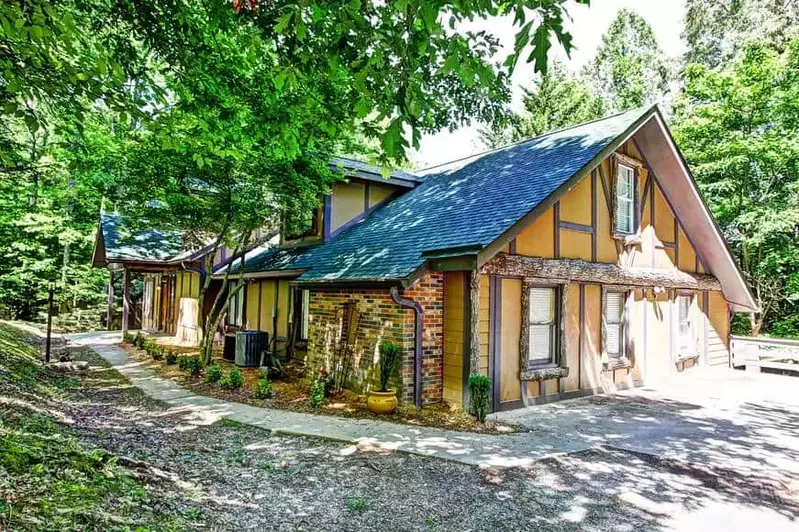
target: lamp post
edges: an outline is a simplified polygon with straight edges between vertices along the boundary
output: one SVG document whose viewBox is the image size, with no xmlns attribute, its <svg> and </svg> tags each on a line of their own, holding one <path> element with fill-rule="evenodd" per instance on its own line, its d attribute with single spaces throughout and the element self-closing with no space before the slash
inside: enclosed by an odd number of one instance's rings
<svg viewBox="0 0 799 532">
<path fill-rule="evenodd" d="M 51 282 L 49 286 L 48 305 L 47 331 L 46 342 L 45 356 L 45 360 L 48 364 L 50 362 L 52 325 L 52 320 L 54 301 L 55 283 Z"/>
</svg>

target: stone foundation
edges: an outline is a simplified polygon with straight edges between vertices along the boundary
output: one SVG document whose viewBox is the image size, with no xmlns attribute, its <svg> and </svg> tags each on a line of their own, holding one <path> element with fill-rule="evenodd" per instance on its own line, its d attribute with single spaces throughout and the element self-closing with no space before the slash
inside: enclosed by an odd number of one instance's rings
<svg viewBox="0 0 799 532">
<path fill-rule="evenodd" d="M 345 308 L 356 308 L 358 316 L 349 335 L 351 340 L 353 365 L 347 387 L 359 392 L 366 392 L 377 384 L 377 363 L 379 359 L 379 344 L 389 339 L 402 347 L 403 361 L 395 382 L 401 401 L 412 404 L 414 396 L 414 311 L 394 302 L 388 288 L 362 289 L 341 288 L 311 289 L 308 355 L 308 366 L 315 372 L 321 367 L 332 368 L 337 345 L 347 328 Z M 422 396 L 424 405 L 442 401 L 443 385 L 443 274 L 434 272 L 421 279 L 411 288 L 400 292 L 401 296 L 419 303 L 423 313 Z"/>
</svg>

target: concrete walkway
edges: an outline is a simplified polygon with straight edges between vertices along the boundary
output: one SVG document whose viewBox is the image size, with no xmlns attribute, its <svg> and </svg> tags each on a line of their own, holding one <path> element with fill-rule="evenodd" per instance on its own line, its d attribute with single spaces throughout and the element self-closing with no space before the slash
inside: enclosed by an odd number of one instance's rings
<svg viewBox="0 0 799 532">
<path fill-rule="evenodd" d="M 480 434 L 398 424 L 380 421 L 343 418 L 256 407 L 198 395 L 167 379 L 159 378 L 150 370 L 129 358 L 127 352 L 118 345 L 119 333 L 100 332 L 68 335 L 71 343 L 90 347 L 133 383 L 151 397 L 183 411 L 187 431 L 193 425 L 210 424 L 225 418 L 284 434 L 323 438 L 352 444 L 344 453 L 362 449 L 379 448 L 437 457 L 470 465 L 507 467 L 528 465 L 536 461 L 559 454 L 587 450 L 594 445 L 588 441 L 559 437 L 550 433 L 538 435 L 534 432 L 503 435 Z"/>
<path fill-rule="evenodd" d="M 799 478 L 799 397 L 795 392 L 797 378 L 746 373 L 727 369 L 700 368 L 677 375 L 669 381 L 609 396 L 594 396 L 496 414 L 499 419 L 529 427 L 533 432 L 502 435 L 477 434 L 377 421 L 325 416 L 255 407 L 197 395 L 169 380 L 160 378 L 127 357 L 127 352 L 118 345 L 119 333 L 83 333 L 69 336 L 72 342 L 89 346 L 149 395 L 185 412 L 187 426 L 212 423 L 223 417 L 280 433 L 325 438 L 353 444 L 345 452 L 368 448 L 381 448 L 437 457 L 476 466 L 523 466 L 548 457 L 604 446 L 750 475 L 775 476 L 794 486 Z"/>
</svg>

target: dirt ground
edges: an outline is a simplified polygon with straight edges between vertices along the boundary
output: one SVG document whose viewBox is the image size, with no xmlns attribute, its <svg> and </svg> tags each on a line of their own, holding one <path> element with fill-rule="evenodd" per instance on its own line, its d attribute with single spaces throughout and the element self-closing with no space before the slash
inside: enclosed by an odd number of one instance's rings
<svg viewBox="0 0 799 532">
<path fill-rule="evenodd" d="M 68 406 L 72 430 L 87 445 L 103 448 L 116 455 L 144 462 L 166 472 L 166 479 L 159 481 L 160 503 L 182 516 L 190 529 L 239 530 L 633 530 L 696 529 L 702 522 L 719 529 L 727 521 L 735 531 L 748 522 L 772 530 L 795 528 L 799 505 L 785 487 L 765 477 L 742 479 L 732 472 L 655 459 L 644 455 L 603 448 L 540 462 L 528 469 L 481 469 L 436 459 L 397 453 L 376 454 L 352 451 L 352 446 L 307 438 L 282 436 L 225 421 L 202 427 L 184 423 L 185 412 L 147 398 L 88 349 L 80 355 L 93 366 Z"/>
</svg>

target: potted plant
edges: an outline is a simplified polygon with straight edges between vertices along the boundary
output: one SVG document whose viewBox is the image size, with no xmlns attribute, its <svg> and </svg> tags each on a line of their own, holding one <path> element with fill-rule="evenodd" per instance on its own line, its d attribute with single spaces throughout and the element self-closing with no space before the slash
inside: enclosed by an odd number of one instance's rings
<svg viewBox="0 0 799 532">
<path fill-rule="evenodd" d="M 367 398 L 367 408 L 372 412 L 378 414 L 388 414 L 394 411 L 398 402 L 395 389 L 389 389 L 388 387 L 391 376 L 394 374 L 400 362 L 401 356 L 401 351 L 400 346 L 390 341 L 383 341 L 379 348 L 379 389 L 370 391 Z"/>
</svg>

